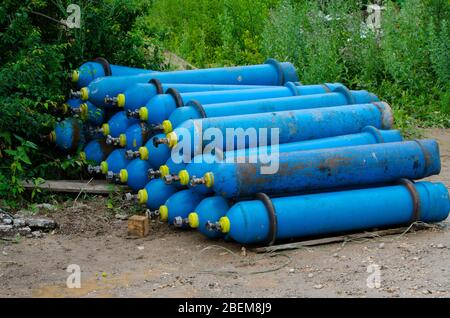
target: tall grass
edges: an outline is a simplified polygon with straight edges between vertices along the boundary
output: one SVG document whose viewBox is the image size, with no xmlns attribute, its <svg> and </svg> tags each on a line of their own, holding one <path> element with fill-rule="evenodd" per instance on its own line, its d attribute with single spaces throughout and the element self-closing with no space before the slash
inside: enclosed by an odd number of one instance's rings
<svg viewBox="0 0 450 318">
<path fill-rule="evenodd" d="M 283 0 L 220 0 L 212 2 L 205 0 L 156 0 L 150 12 L 154 26 L 162 36 L 164 45 L 199 67 L 210 66 L 259 63 L 270 57 L 293 62 L 298 69 L 301 80 L 304 84 L 339 81 L 354 89 L 367 89 L 373 91 L 393 106 L 400 128 L 408 129 L 414 126 L 450 126 L 450 91 L 449 38 L 450 4 L 447 0 L 420 0 L 384 1 L 381 19 L 381 31 L 375 32 L 366 26 L 365 20 L 367 16 L 365 9 L 370 2 L 361 0 L 305 1 Z"/>
</svg>

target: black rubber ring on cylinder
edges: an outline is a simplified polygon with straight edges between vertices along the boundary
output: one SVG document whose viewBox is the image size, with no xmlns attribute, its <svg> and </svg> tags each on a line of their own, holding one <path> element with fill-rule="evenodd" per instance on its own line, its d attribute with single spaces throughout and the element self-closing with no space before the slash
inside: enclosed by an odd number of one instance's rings
<svg viewBox="0 0 450 318">
<path fill-rule="evenodd" d="M 292 96 L 299 96 L 300 94 L 300 92 L 297 85 L 295 83 L 291 82 L 287 82 L 283 85 L 288 88 L 289 88 L 294 95 Z"/>
<path fill-rule="evenodd" d="M 74 121 L 73 124 L 72 142 L 71 146 L 68 150 L 69 153 L 74 153 L 77 151 L 81 141 L 85 139 L 81 137 L 83 137 L 82 135 L 81 128 L 78 122 Z"/>
<path fill-rule="evenodd" d="M 331 91 L 334 92 L 338 92 L 344 94 L 345 98 L 346 97 L 349 104 L 349 105 L 353 105 L 356 104 L 356 101 L 353 95 L 349 89 L 346 86 L 342 85 L 338 85 L 338 86 L 332 89 Z"/>
<path fill-rule="evenodd" d="M 324 89 L 326 93 L 330 93 L 331 91 L 331 90 L 328 86 L 327 84 L 321 84 L 321 85 Z"/>
<path fill-rule="evenodd" d="M 276 59 L 270 58 L 265 61 L 265 64 L 269 64 L 274 66 L 276 68 L 279 78 L 279 82 L 277 86 L 281 86 L 285 84 L 285 77 L 283 69 L 280 63 Z"/>
<path fill-rule="evenodd" d="M 184 104 L 180 94 L 176 89 L 172 88 L 168 88 L 165 93 L 170 95 L 174 98 L 176 105 L 177 108 L 184 106 Z"/>
<path fill-rule="evenodd" d="M 265 240 L 265 245 L 266 245 L 270 246 L 274 244 L 276 240 L 277 228 L 278 226 L 276 213 L 275 208 L 272 201 L 269 196 L 264 193 L 257 193 L 255 197 L 257 199 L 261 201 L 264 205 L 268 213 L 269 219 L 269 234 L 266 241 Z"/>
<path fill-rule="evenodd" d="M 366 132 L 371 133 L 373 137 L 375 137 L 377 143 L 385 143 L 385 141 L 381 133 L 376 127 L 372 126 L 367 126 L 362 129 L 362 132 Z"/>
<path fill-rule="evenodd" d="M 110 65 L 110 64 L 106 59 L 102 57 L 99 57 L 93 60 L 93 61 L 98 63 L 101 64 L 104 70 L 105 76 L 112 76 L 112 71 Z"/>
<path fill-rule="evenodd" d="M 156 90 L 157 94 L 162 94 L 164 93 L 163 89 L 162 84 L 158 79 L 153 78 L 147 83 L 152 84 L 156 87 Z"/>
<path fill-rule="evenodd" d="M 414 182 L 408 179 L 399 179 L 398 184 L 405 186 L 412 198 L 413 202 L 413 212 L 409 223 L 411 224 L 415 222 L 420 220 L 421 209 L 420 198 L 419 194 L 414 184 Z"/>
<path fill-rule="evenodd" d="M 420 147 L 425 159 L 425 168 L 427 172 L 429 165 L 430 167 L 430 155 L 426 148 L 419 142 L 421 141 L 414 139 L 416 140 L 412 140 L 417 143 L 419 146 Z"/>
<path fill-rule="evenodd" d="M 185 105 L 189 106 L 193 106 L 198 111 L 202 118 L 207 118 L 207 116 L 205 111 L 201 103 L 198 101 L 194 99 L 195 100 L 191 100 Z"/>
<path fill-rule="evenodd" d="M 380 103 L 375 101 L 371 103 L 376 106 L 380 112 L 381 113 L 383 113 L 383 108 L 378 104 Z"/>
<path fill-rule="evenodd" d="M 393 123 L 392 110 L 390 106 L 385 102 L 373 102 L 370 104 L 372 104 L 377 107 L 381 115 L 381 129 L 389 129 L 392 127 Z M 385 105 L 382 108 L 381 104 Z M 386 121 L 388 121 L 387 123 L 386 125 Z M 388 118 L 385 117 L 388 116 Z"/>
</svg>

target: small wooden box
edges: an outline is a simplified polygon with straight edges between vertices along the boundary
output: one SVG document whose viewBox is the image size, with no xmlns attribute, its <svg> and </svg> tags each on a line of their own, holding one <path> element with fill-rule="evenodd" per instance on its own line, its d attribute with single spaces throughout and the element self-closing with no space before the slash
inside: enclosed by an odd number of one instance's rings
<svg viewBox="0 0 450 318">
<path fill-rule="evenodd" d="M 147 216 L 135 215 L 131 216 L 128 220 L 128 235 L 133 236 L 144 237 L 148 235 L 149 233 L 149 220 Z"/>
</svg>

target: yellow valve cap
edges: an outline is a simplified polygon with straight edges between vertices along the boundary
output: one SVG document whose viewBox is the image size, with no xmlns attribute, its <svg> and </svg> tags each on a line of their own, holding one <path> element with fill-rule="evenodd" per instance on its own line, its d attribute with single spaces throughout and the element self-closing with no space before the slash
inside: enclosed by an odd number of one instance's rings
<svg viewBox="0 0 450 318">
<path fill-rule="evenodd" d="M 102 126 L 102 131 L 104 136 L 105 136 L 109 135 L 110 131 L 110 128 L 108 123 L 104 123 Z"/>
<path fill-rule="evenodd" d="M 139 109 L 139 116 L 142 121 L 147 121 L 148 119 L 148 111 L 147 107 L 144 106 Z"/>
<path fill-rule="evenodd" d="M 117 106 L 123 108 L 125 105 L 125 95 L 123 94 L 118 94 L 117 97 Z"/>
<path fill-rule="evenodd" d="M 165 205 L 161 205 L 159 208 L 160 220 L 165 222 L 166 221 L 168 220 L 168 207 Z"/>
<path fill-rule="evenodd" d="M 107 174 L 108 172 L 108 163 L 106 161 L 102 161 L 100 164 L 100 169 L 102 174 Z"/>
<path fill-rule="evenodd" d="M 126 145 L 127 139 L 125 134 L 120 134 L 119 139 L 119 144 L 121 147 L 125 147 Z"/>
<path fill-rule="evenodd" d="M 65 104 L 62 104 L 61 109 L 62 113 L 65 114 L 67 113 L 69 109 L 69 105 L 67 103 L 63 103 Z"/>
<path fill-rule="evenodd" d="M 166 165 L 161 165 L 159 169 L 159 170 L 161 177 L 162 178 L 170 173 L 170 170 L 168 166 Z"/>
<path fill-rule="evenodd" d="M 54 143 L 55 141 L 56 143 L 56 132 L 54 131 L 52 131 L 48 136 L 49 141 Z"/>
<path fill-rule="evenodd" d="M 80 152 L 79 156 L 80 160 L 85 161 L 86 161 L 86 154 L 83 150 L 82 152 Z"/>
<path fill-rule="evenodd" d="M 128 173 L 126 169 L 121 169 L 119 173 L 120 182 L 122 183 L 126 183 L 128 179 Z"/>
<path fill-rule="evenodd" d="M 78 82 L 79 78 L 79 72 L 76 70 L 75 69 L 72 73 L 72 82 L 74 83 Z"/>
<path fill-rule="evenodd" d="M 181 170 L 178 175 L 180 179 L 180 184 L 183 185 L 188 185 L 189 183 L 189 174 L 187 170 Z"/>
<path fill-rule="evenodd" d="M 86 120 L 88 113 L 88 105 L 85 103 L 84 103 L 80 105 L 80 117 L 84 120 Z"/>
<path fill-rule="evenodd" d="M 219 219 L 219 223 L 221 230 L 222 233 L 229 233 L 230 229 L 230 219 L 229 221 L 228 217 L 224 216 Z"/>
<path fill-rule="evenodd" d="M 205 183 L 206 187 L 210 188 L 211 187 L 214 185 L 214 177 L 213 173 L 209 172 L 208 172 L 204 174 Z"/>
<path fill-rule="evenodd" d="M 168 147 L 172 148 L 176 146 L 178 141 L 178 138 L 175 132 L 171 132 L 167 134 L 166 137 L 168 139 L 169 143 Z"/>
<path fill-rule="evenodd" d="M 143 146 L 139 148 L 139 153 L 141 161 L 142 160 L 148 160 L 149 156 L 149 153 L 147 147 Z"/>
<path fill-rule="evenodd" d="M 198 215 L 196 212 L 192 212 L 188 215 L 189 225 L 192 228 L 198 228 L 199 224 L 199 220 Z"/>
<path fill-rule="evenodd" d="M 81 99 L 84 101 L 88 100 L 89 96 L 89 89 L 86 87 L 84 87 L 80 89 L 81 95 Z"/>
<path fill-rule="evenodd" d="M 137 195 L 138 203 L 141 204 L 146 204 L 148 199 L 148 194 L 146 189 L 142 189 L 138 191 Z"/>
<path fill-rule="evenodd" d="M 163 132 L 166 134 L 167 134 L 173 131 L 172 125 L 170 121 L 168 120 L 164 120 L 162 123 L 163 128 Z"/>
</svg>

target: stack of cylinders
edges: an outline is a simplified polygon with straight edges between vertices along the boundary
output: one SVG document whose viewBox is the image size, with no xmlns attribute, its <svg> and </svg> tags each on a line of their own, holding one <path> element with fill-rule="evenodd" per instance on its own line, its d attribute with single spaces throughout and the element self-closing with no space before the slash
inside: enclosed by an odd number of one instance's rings
<svg viewBox="0 0 450 318">
<path fill-rule="evenodd" d="M 112 182 L 126 184 L 131 192 L 125 196 L 143 207 L 148 215 L 181 229 L 195 228 L 209 238 L 227 238 L 242 244 L 272 244 L 282 240 L 409 224 L 416 221 L 439 222 L 447 217 L 450 207 L 448 191 L 442 183 L 413 182 L 439 173 L 441 166 L 438 143 L 434 140 L 403 140 L 400 131 L 393 129 L 393 114 L 390 106 L 372 93 L 362 90 L 351 90 L 339 83 L 304 85 L 300 83 L 293 64 L 270 59 L 259 65 L 163 72 L 110 64 L 106 59 L 99 58 L 85 63 L 71 74 L 71 80 L 76 90 L 62 107 L 63 114 L 70 117 L 60 122 L 49 136 L 59 149 L 70 154 L 78 153 L 81 160 L 89 163 L 87 172 Z"/>
<path fill-rule="evenodd" d="M 367 126 L 359 133 L 304 141 L 282 144 L 272 147 L 267 146 L 252 148 L 242 149 L 234 151 L 225 152 L 221 154 L 207 155 L 205 154 L 193 159 L 184 169 L 178 172 L 178 174 L 170 173 L 169 177 L 165 177 L 168 182 L 178 182 L 182 185 L 191 186 L 190 182 L 191 178 L 200 177 L 217 168 L 213 166 L 223 162 L 226 163 L 231 161 L 231 163 L 235 162 L 237 157 L 241 157 L 254 156 L 259 157 L 264 156 L 275 157 L 282 153 L 288 153 L 296 151 L 301 151 L 343 147 L 402 141 L 402 136 L 398 130 L 379 130 L 372 126 Z M 197 191 L 203 193 L 213 193 L 212 187 L 208 187 L 204 184 L 199 184 L 192 187 Z"/>
<path fill-rule="evenodd" d="M 248 66 L 206 69 L 143 74 L 134 76 L 101 77 L 94 80 L 87 86 L 80 89 L 76 96 L 81 97 L 82 100 L 88 100 L 97 105 L 105 105 L 105 98 L 116 96 L 123 92 L 131 86 L 138 83 L 147 83 L 152 80 L 156 79 L 163 83 L 215 84 L 242 85 L 264 85 L 273 86 L 282 85 L 289 81 L 294 82 L 298 81 L 296 71 L 292 64 L 285 62 L 281 63 L 270 58 L 265 64 Z"/>
</svg>

